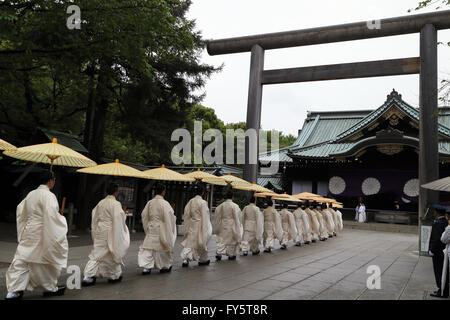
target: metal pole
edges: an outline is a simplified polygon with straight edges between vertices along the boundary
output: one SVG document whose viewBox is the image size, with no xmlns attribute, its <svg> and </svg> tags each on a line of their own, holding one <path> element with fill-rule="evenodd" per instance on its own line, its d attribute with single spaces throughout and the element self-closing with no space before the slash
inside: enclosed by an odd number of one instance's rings
<svg viewBox="0 0 450 320">
<path fill-rule="evenodd" d="M 249 87 L 247 113 L 246 130 L 251 129 L 256 130 L 256 134 L 257 146 L 251 146 L 247 135 L 245 139 L 245 152 L 244 179 L 250 182 L 257 181 L 258 165 L 258 157 L 259 133 L 261 118 L 262 92 L 262 75 L 264 67 L 264 50 L 258 45 L 252 46 L 251 55 Z"/>
<path fill-rule="evenodd" d="M 438 108 L 438 103 L 437 52 L 437 32 L 435 27 L 431 24 L 427 24 L 422 29 L 420 33 L 420 96 L 419 100 L 420 110 L 419 153 L 419 183 L 421 185 L 439 178 L 438 128 L 438 120 L 437 116 Z M 432 204 L 437 202 L 439 198 L 438 192 L 422 188 L 420 188 L 419 201 L 419 228 L 421 228 L 422 220 L 427 207 Z"/>
</svg>

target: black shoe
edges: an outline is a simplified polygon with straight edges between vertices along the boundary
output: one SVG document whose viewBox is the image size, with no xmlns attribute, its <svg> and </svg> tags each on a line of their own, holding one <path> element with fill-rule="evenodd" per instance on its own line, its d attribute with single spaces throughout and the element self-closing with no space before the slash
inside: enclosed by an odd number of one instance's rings
<svg viewBox="0 0 450 320">
<path fill-rule="evenodd" d="M 243 251 L 243 256 L 248 256 L 248 252 L 246 250 L 244 253 Z"/>
<path fill-rule="evenodd" d="M 216 255 L 216 261 L 221 261 L 222 257 L 222 255 Z"/>
<path fill-rule="evenodd" d="M 316 243 L 316 240 L 312 240 L 312 243 Z"/>
<path fill-rule="evenodd" d="M 151 273 L 151 269 L 148 269 L 148 271 L 143 270 L 142 273 L 142 275 L 150 275 Z"/>
<path fill-rule="evenodd" d="M 230 256 L 229 255 L 228 260 L 236 260 L 236 256 Z"/>
<path fill-rule="evenodd" d="M 170 273 L 172 269 L 172 265 L 170 268 L 166 268 L 160 269 L 160 273 Z"/>
<path fill-rule="evenodd" d="M 48 291 L 43 292 L 43 297 L 47 297 L 60 296 L 64 295 L 66 287 L 64 286 L 60 286 L 56 292 Z"/>
<path fill-rule="evenodd" d="M 312 242 L 309 241 L 306 241 L 305 244 L 308 245 Z"/>
<path fill-rule="evenodd" d="M 5 300 L 21 300 L 23 298 L 24 292 L 25 291 L 17 291 L 16 293 L 20 294 L 19 295 L 15 297 L 11 298 L 9 298 L 5 297 Z"/>
<path fill-rule="evenodd" d="M 188 267 L 189 266 L 189 262 L 183 262 L 182 265 L 182 267 Z"/>
<path fill-rule="evenodd" d="M 329 235 L 329 238 L 332 238 L 333 236 L 334 235 Z"/>
<path fill-rule="evenodd" d="M 209 260 L 202 262 L 198 262 L 198 265 L 201 266 L 205 266 L 210 264 L 210 260 Z"/>
<path fill-rule="evenodd" d="M 287 249 L 286 245 L 282 245 L 280 249 L 285 250 Z"/>
<path fill-rule="evenodd" d="M 439 298 L 446 298 L 444 299 L 448 298 L 448 295 L 444 295 L 444 296 L 441 295 L 441 291 L 439 290 L 436 291 L 432 293 L 430 293 L 431 298 L 432 297 Z"/>
<path fill-rule="evenodd" d="M 300 247 L 302 244 L 299 242 L 298 241 L 295 245 L 295 246 Z"/>
<path fill-rule="evenodd" d="M 256 250 L 258 251 L 252 252 L 252 255 L 259 255 L 260 254 L 260 250 Z"/>
<path fill-rule="evenodd" d="M 92 277 L 93 282 L 92 280 L 92 282 L 88 282 L 83 280 L 81 285 L 83 286 L 81 287 L 87 287 L 92 286 L 96 284 L 96 277 Z"/>
<path fill-rule="evenodd" d="M 113 284 L 118 283 L 122 281 L 122 275 L 117 279 L 108 279 L 108 283 Z"/>
<path fill-rule="evenodd" d="M 264 252 L 266 253 L 270 253 L 271 251 L 270 247 L 269 249 L 265 249 Z"/>
</svg>

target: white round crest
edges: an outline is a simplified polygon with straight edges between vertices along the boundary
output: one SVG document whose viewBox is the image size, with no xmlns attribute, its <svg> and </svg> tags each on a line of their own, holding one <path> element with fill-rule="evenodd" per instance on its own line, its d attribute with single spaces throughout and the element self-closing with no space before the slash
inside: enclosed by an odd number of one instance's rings
<svg viewBox="0 0 450 320">
<path fill-rule="evenodd" d="M 362 190 L 363 194 L 367 196 L 376 194 L 380 191 L 381 185 L 378 179 L 372 177 L 368 177 L 370 178 L 365 179 L 362 184 Z"/>
<path fill-rule="evenodd" d="M 410 197 L 417 197 L 419 194 L 419 180 L 417 179 L 411 179 L 405 183 L 403 190 L 404 194 L 405 194 Z"/>
<path fill-rule="evenodd" d="M 345 180 L 338 176 L 333 176 L 335 177 L 330 178 L 329 183 L 329 191 L 333 194 L 338 195 L 344 192 L 346 185 Z"/>
</svg>

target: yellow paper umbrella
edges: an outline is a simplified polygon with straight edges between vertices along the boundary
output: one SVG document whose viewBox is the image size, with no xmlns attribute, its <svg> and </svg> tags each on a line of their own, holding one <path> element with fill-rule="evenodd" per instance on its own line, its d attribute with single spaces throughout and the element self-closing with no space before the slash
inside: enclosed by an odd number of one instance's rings
<svg viewBox="0 0 450 320">
<path fill-rule="evenodd" d="M 57 143 L 57 139 L 55 137 L 52 143 L 48 143 L 28 146 L 10 150 L 4 151 L 5 155 L 18 159 L 33 162 L 43 163 L 51 165 L 50 170 L 52 170 L 53 165 L 75 167 L 86 167 L 95 166 L 96 163 L 83 155 L 67 147 Z"/>
<path fill-rule="evenodd" d="M 202 180 L 208 178 L 210 178 L 214 179 L 218 177 L 216 176 L 211 174 L 200 170 L 200 168 L 197 169 L 197 170 L 183 175 L 186 177 L 188 177 L 193 178 L 197 180 Z"/>
<path fill-rule="evenodd" d="M 302 200 L 311 200 L 313 198 L 320 197 L 319 195 L 307 192 L 303 192 L 298 194 L 293 195 L 293 197 Z"/>
<path fill-rule="evenodd" d="M 272 192 L 271 190 L 264 187 L 253 182 L 252 184 L 248 183 L 244 184 L 245 183 L 232 183 L 232 187 L 235 189 L 247 191 L 250 191 L 262 193 L 266 192 L 270 193 Z"/>
<path fill-rule="evenodd" d="M 286 193 L 282 194 L 278 194 L 272 197 L 273 199 L 285 201 L 294 202 L 301 202 L 301 200 L 294 197 Z"/>
<path fill-rule="evenodd" d="M 117 159 L 112 163 L 103 164 L 91 167 L 76 170 L 81 173 L 101 175 L 118 176 L 127 177 L 144 178 L 148 177 L 141 171 L 120 163 L 118 159 Z"/>
<path fill-rule="evenodd" d="M 233 183 L 249 184 L 247 183 L 250 183 L 245 180 L 238 177 L 234 176 L 229 173 L 229 174 L 217 177 L 211 178 L 207 178 L 203 179 L 203 182 L 214 184 L 224 185 L 223 182 L 230 185 Z"/>
<path fill-rule="evenodd" d="M 4 140 L 0 139 L 0 150 L 11 150 L 18 149 L 15 146 L 9 143 Z"/>
<path fill-rule="evenodd" d="M 159 168 L 158 168 L 147 170 L 143 172 L 146 176 L 148 179 L 159 180 L 172 181 L 189 182 L 193 182 L 196 180 L 195 179 L 191 177 L 187 177 L 184 175 L 172 170 L 165 168 L 165 165 L 163 165 Z"/>
<path fill-rule="evenodd" d="M 215 185 L 224 186 L 228 186 L 229 184 L 225 181 L 220 179 L 216 179 L 217 177 L 215 178 L 206 178 L 202 179 L 202 182 Z"/>
<path fill-rule="evenodd" d="M 275 196 L 280 195 L 274 192 L 262 192 L 260 193 L 255 193 L 254 196 L 256 197 L 267 198 L 271 198 Z"/>
<path fill-rule="evenodd" d="M 312 197 L 311 200 L 322 203 L 332 203 L 336 201 L 333 199 L 326 198 L 324 197 L 319 196 L 315 197 Z"/>
</svg>

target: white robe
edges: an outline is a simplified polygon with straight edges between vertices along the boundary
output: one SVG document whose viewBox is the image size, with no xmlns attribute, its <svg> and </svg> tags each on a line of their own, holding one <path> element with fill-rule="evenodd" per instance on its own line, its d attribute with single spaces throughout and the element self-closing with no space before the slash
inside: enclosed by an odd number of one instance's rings
<svg viewBox="0 0 450 320">
<path fill-rule="evenodd" d="M 62 269 L 67 267 L 68 250 L 67 233 L 67 224 L 66 220 L 59 212 L 59 206 L 56 197 L 49 189 L 46 185 L 40 185 L 38 188 L 30 192 L 22 202 L 17 206 L 17 224 L 18 246 L 13 260 L 6 274 L 6 284 L 8 292 L 14 292 L 26 290 L 32 290 L 38 286 L 50 291 L 57 289 L 57 280 Z"/>
<path fill-rule="evenodd" d="M 126 225 L 126 216 L 119 201 L 112 195 L 109 195 L 99 202 L 92 212 L 91 233 L 94 244 L 91 252 L 89 256 L 89 260 L 85 268 L 84 273 L 85 277 L 97 277 L 99 276 L 112 279 L 117 279 L 121 276 L 122 272 L 123 259 L 130 245 L 130 237 L 128 228 Z"/>
<path fill-rule="evenodd" d="M 312 210 L 315 212 L 318 219 L 319 225 L 319 235 L 321 238 L 326 239 L 328 238 L 328 232 L 326 228 L 324 217 L 322 212 L 320 211 L 322 210 L 314 209 Z"/>
<path fill-rule="evenodd" d="M 302 244 L 308 241 L 309 243 L 311 240 L 311 229 L 308 216 L 305 211 L 304 212 L 301 208 L 297 208 L 293 213 L 296 223 L 297 230 L 298 234 L 296 240 L 296 242 L 298 242 Z"/>
<path fill-rule="evenodd" d="M 212 233 L 212 228 L 209 210 L 207 202 L 203 200 L 201 196 L 197 195 L 186 204 L 183 219 L 185 228 L 184 239 L 181 244 L 183 247 L 181 254 L 182 260 L 194 261 L 198 261 L 202 262 L 208 259 L 208 250 L 207 245 Z"/>
<path fill-rule="evenodd" d="M 450 226 L 447 226 L 444 232 L 441 237 L 441 243 L 442 241 L 445 245 L 446 243 L 446 248 L 444 250 L 444 262 L 442 275 L 441 284 L 441 292 L 442 296 L 444 294 L 444 290 L 447 278 L 447 272 L 449 264 L 450 256 Z"/>
<path fill-rule="evenodd" d="M 338 211 L 333 209 L 334 208 L 330 208 L 328 209 L 332 215 L 335 227 L 335 233 L 338 234 L 342 229 L 342 219 L 341 219 L 339 214 Z"/>
<path fill-rule="evenodd" d="M 358 222 L 362 223 L 366 222 L 366 210 L 365 206 L 359 206 L 358 209 L 357 213 L 358 217 Z"/>
<path fill-rule="evenodd" d="M 139 267 L 149 269 L 167 269 L 171 267 L 173 262 L 173 250 L 176 240 L 177 235 L 176 224 L 176 219 L 172 206 L 160 195 L 156 195 L 153 199 L 148 202 L 142 212 L 142 221 L 146 235 L 142 245 L 140 247 L 138 255 L 138 263 Z"/>
<path fill-rule="evenodd" d="M 322 211 L 325 213 L 325 219 L 326 225 L 328 232 L 329 236 L 332 236 L 335 232 L 336 226 L 334 222 L 333 215 L 333 214 L 329 208 L 326 209 Z"/>
<path fill-rule="evenodd" d="M 280 213 L 280 217 L 282 222 L 283 234 L 282 239 L 280 243 L 283 245 L 285 245 L 291 240 L 295 241 L 297 237 L 298 233 L 294 216 L 288 209 L 284 208 L 285 209 L 282 209 Z"/>
<path fill-rule="evenodd" d="M 274 240 L 277 239 L 281 241 L 283 235 L 283 231 L 281 223 L 281 218 L 277 210 L 275 210 L 272 206 L 268 206 L 263 212 L 264 222 L 264 230 L 263 235 L 264 247 L 267 249 L 274 249 Z"/>
<path fill-rule="evenodd" d="M 246 252 L 250 251 L 255 252 L 259 251 L 259 247 L 262 239 L 264 228 L 264 219 L 263 215 L 260 210 L 255 204 L 251 203 L 242 210 L 242 214 L 243 236 L 241 246 L 242 251 Z"/>
<path fill-rule="evenodd" d="M 312 209 L 308 208 L 307 207 L 304 211 L 306 212 L 309 218 L 310 222 L 311 230 L 312 240 L 319 240 L 320 228 L 320 226 L 317 215 L 316 214 Z"/>
<path fill-rule="evenodd" d="M 339 231 L 342 231 L 344 226 L 342 216 L 342 212 L 341 214 L 340 210 L 335 210 L 336 214 L 337 212 L 337 216 L 339 223 Z"/>
<path fill-rule="evenodd" d="M 219 242 L 222 246 L 222 250 L 218 250 L 216 254 L 225 254 L 229 256 L 236 256 L 239 248 L 239 244 L 242 239 L 242 234 L 241 211 L 238 205 L 231 200 L 232 199 L 228 199 L 217 207 L 215 212 L 216 228 L 216 234 L 219 239 Z"/>
</svg>

